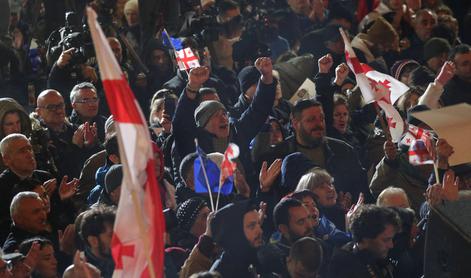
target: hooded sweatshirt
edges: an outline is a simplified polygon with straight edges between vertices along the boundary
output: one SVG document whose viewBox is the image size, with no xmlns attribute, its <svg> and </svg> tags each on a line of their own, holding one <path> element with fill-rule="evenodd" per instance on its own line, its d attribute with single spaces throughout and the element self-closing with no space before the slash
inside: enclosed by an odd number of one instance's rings
<svg viewBox="0 0 471 278">
<path fill-rule="evenodd" d="M 20 117 L 21 127 L 21 133 L 28 137 L 30 136 L 31 132 L 31 123 L 28 115 L 22 106 L 12 98 L 0 98 L 0 141 L 6 136 L 3 131 L 3 124 L 6 113 L 17 111 Z M 5 170 L 5 166 L 0 156 L 0 173 Z"/>
<path fill-rule="evenodd" d="M 224 251 L 211 267 L 211 271 L 218 271 L 224 278 L 239 277 L 253 277 L 254 273 L 250 270 L 257 262 L 256 254 L 257 250 L 250 245 L 245 236 L 243 228 L 243 218 L 246 213 L 255 209 L 250 200 L 245 200 L 240 202 L 228 204 L 217 212 L 211 224 L 211 229 L 213 233 L 213 239 Z"/>
<path fill-rule="evenodd" d="M 30 136 L 31 130 L 31 123 L 28 115 L 22 106 L 12 98 L 0 98 L 0 124 L 2 127 L 5 115 L 10 112 L 18 112 L 20 117 L 21 125 L 21 133 L 28 137 Z M 0 140 L 6 136 L 3 131 L 3 128 L 0 128 Z"/>
</svg>

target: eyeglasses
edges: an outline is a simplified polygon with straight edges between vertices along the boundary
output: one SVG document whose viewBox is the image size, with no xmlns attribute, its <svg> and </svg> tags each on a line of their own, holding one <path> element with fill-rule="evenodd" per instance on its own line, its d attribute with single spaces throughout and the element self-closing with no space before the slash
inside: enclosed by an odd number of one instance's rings
<svg viewBox="0 0 471 278">
<path fill-rule="evenodd" d="M 98 98 L 84 98 L 86 99 L 76 100 L 73 102 L 77 103 L 86 104 L 93 103 L 93 104 L 98 102 Z"/>
<path fill-rule="evenodd" d="M 64 103 L 60 103 L 58 104 L 50 104 L 43 106 L 38 106 L 38 108 L 41 108 L 45 109 L 49 111 L 55 111 L 59 110 L 64 109 L 65 105 Z"/>
</svg>

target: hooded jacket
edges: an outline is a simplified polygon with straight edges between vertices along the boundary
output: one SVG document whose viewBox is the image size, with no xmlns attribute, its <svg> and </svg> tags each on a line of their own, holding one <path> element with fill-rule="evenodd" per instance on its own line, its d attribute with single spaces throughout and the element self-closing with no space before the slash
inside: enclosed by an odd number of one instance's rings
<svg viewBox="0 0 471 278">
<path fill-rule="evenodd" d="M 216 213 L 211 224 L 211 228 L 214 240 L 224 251 L 211 267 L 211 271 L 218 271 L 224 278 L 239 277 L 253 277 L 254 273 L 249 270 L 250 266 L 257 264 L 256 249 L 251 247 L 245 236 L 243 228 L 243 219 L 245 214 L 255 209 L 250 200 L 245 200 L 240 202 L 228 204 Z"/>
<path fill-rule="evenodd" d="M 21 125 L 21 133 L 28 137 L 30 136 L 31 130 L 31 122 L 28 115 L 22 106 L 12 98 L 0 98 L 0 124 L 2 127 L 5 115 L 10 112 L 18 112 L 20 117 Z M 3 128 L 0 128 L 0 140 L 6 136 L 3 131 Z"/>
<path fill-rule="evenodd" d="M 6 136 L 3 131 L 3 125 L 4 119 L 6 114 L 10 112 L 18 112 L 20 118 L 21 126 L 21 133 L 28 137 L 30 136 L 31 132 L 31 122 L 28 115 L 22 106 L 12 98 L 0 98 L 0 140 Z M 0 172 L 6 169 L 2 159 L 0 158 Z"/>
<path fill-rule="evenodd" d="M 145 48 L 143 55 L 147 66 L 149 70 L 147 82 L 147 91 L 153 94 L 162 88 L 163 84 L 173 78 L 175 74 L 175 71 L 172 63 L 172 59 L 169 54 L 169 50 L 158 40 L 150 40 Z M 170 64 L 168 70 L 164 72 L 159 66 L 152 64 L 152 52 L 155 50 L 160 50 L 164 52 L 164 55 L 166 55 Z"/>
</svg>

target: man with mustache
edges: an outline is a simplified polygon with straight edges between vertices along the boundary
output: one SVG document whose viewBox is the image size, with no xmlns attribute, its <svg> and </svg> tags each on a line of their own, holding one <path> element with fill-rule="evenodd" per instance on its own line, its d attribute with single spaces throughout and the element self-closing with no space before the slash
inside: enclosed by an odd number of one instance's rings
<svg viewBox="0 0 471 278">
<path fill-rule="evenodd" d="M 262 246 L 263 242 L 262 236 L 263 234 L 261 223 L 260 216 L 251 200 L 246 200 L 229 204 L 217 211 L 211 224 L 211 231 L 213 235 L 213 239 L 218 246 L 222 247 L 223 251 L 220 257 L 214 263 L 211 268 L 211 271 L 218 271 L 224 278 L 256 277 L 256 268 L 258 264 L 257 257 L 257 250 Z"/>
<path fill-rule="evenodd" d="M 284 277 L 288 277 L 288 271 L 286 263 L 286 259 L 289 255 L 291 247 L 298 239 L 305 237 L 313 237 L 314 220 L 308 209 L 304 206 L 302 202 L 296 199 L 287 197 L 289 198 L 282 199 L 274 208 L 273 218 L 278 231 L 272 237 L 269 244 L 261 248 L 258 253 L 258 258 L 261 265 L 261 271 L 266 274 L 275 273 L 282 275 Z"/>
<path fill-rule="evenodd" d="M 283 143 L 279 144 L 272 148 L 271 153 L 270 161 L 276 158 L 283 158 L 291 153 L 298 152 L 302 153 L 313 162 L 329 172 L 333 177 L 335 181 L 335 186 L 339 192 L 350 192 L 355 202 L 362 191 L 369 202 L 371 198 L 367 185 L 366 174 L 360 163 L 358 158 L 353 148 L 343 141 L 326 136 L 326 122 L 323 104 L 312 99 L 298 101 L 292 109 L 291 120 L 292 126 L 294 130 L 294 134 L 286 139 Z"/>
</svg>

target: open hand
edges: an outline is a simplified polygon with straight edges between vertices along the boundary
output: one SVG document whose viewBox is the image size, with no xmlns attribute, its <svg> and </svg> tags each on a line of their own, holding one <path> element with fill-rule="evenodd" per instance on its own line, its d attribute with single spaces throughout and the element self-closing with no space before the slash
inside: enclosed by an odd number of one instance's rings
<svg viewBox="0 0 471 278">
<path fill-rule="evenodd" d="M 364 194 L 362 193 L 360 193 L 358 198 L 357 203 L 352 205 L 346 215 L 347 227 L 348 225 L 349 222 L 350 224 L 350 219 L 359 208 L 360 207 L 364 204 Z"/>
<path fill-rule="evenodd" d="M 61 183 L 59 187 L 59 196 L 61 200 L 65 200 L 69 199 L 74 196 L 77 191 L 79 180 L 75 178 L 73 179 L 69 182 L 67 182 L 68 177 L 67 175 L 62 178 L 62 179 Z"/>
<path fill-rule="evenodd" d="M 49 197 L 51 197 L 54 191 L 56 190 L 57 186 L 57 181 L 54 177 L 53 179 L 50 179 L 44 182 L 43 185 L 44 188 Z"/>
<path fill-rule="evenodd" d="M 76 233 L 74 224 L 68 224 L 64 230 L 58 230 L 58 238 L 60 249 L 61 251 L 66 253 L 67 254 L 72 255 L 75 251 L 76 250 L 75 245 L 75 237 Z"/>
<path fill-rule="evenodd" d="M 352 204 L 352 197 L 351 193 L 347 192 L 345 193 L 341 191 L 340 191 L 337 198 L 337 202 L 344 212 L 346 212 L 351 208 Z"/>
<path fill-rule="evenodd" d="M 91 126 L 87 121 L 86 123 L 85 121 L 83 130 L 84 142 L 84 146 L 88 147 L 89 146 L 93 146 L 95 143 L 97 139 L 97 129 L 96 122 L 94 122 Z"/>
<path fill-rule="evenodd" d="M 36 266 L 40 258 L 40 246 L 39 242 L 35 242 L 37 241 L 33 242 L 27 254 L 25 259 L 25 263 L 32 269 L 34 269 Z"/>
<path fill-rule="evenodd" d="M 455 75 L 456 69 L 454 62 L 448 61 L 444 63 L 438 75 L 435 80 L 435 81 L 439 83 L 443 86 L 447 84 L 450 79 Z"/>
<path fill-rule="evenodd" d="M 266 192 L 270 191 L 271 187 L 272 187 L 274 182 L 277 178 L 279 175 L 281 171 L 282 161 L 281 159 L 276 159 L 268 168 L 268 166 L 266 161 L 263 162 L 260 172 L 259 179 L 260 185 L 260 189 L 262 192 Z"/>
<path fill-rule="evenodd" d="M 442 194 L 441 194 L 443 199 L 449 201 L 453 201 L 458 200 L 459 196 L 459 179 L 457 176 L 455 179 L 455 174 L 453 170 L 449 169 L 450 170 L 447 170 L 443 178 L 442 189 Z"/>
</svg>

